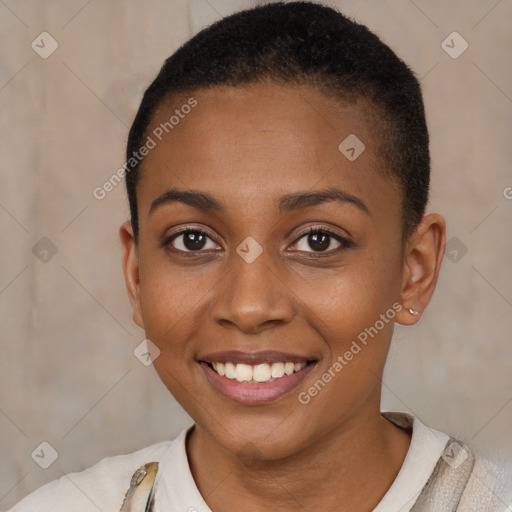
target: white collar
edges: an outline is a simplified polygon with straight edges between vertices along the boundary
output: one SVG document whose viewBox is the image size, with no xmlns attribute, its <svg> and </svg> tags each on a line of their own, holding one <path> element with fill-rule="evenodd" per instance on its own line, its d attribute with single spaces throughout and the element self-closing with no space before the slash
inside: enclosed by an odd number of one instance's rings
<svg viewBox="0 0 512 512">
<path fill-rule="evenodd" d="M 409 449 L 397 476 L 388 490 L 373 512 L 408 512 L 429 479 L 438 461 L 442 454 L 449 439 L 448 435 L 426 426 L 418 418 L 406 413 L 386 411 L 381 413 L 384 417 L 401 428 L 412 428 L 412 435 Z"/>
</svg>

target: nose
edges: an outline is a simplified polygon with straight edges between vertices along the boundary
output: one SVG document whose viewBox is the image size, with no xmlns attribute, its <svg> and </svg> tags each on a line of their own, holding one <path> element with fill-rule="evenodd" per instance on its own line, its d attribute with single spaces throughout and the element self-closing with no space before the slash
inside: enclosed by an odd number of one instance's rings
<svg viewBox="0 0 512 512">
<path fill-rule="evenodd" d="M 238 254 L 234 252 L 230 262 L 230 269 L 217 290 L 211 308 L 211 318 L 220 325 L 235 327 L 244 332 L 255 334 L 275 325 L 288 323 L 294 318 L 295 314 L 292 300 L 293 294 L 286 282 L 286 277 L 283 272 L 279 275 L 279 265 L 272 265 L 272 255 L 263 251 L 254 261 L 248 262 Z"/>
</svg>

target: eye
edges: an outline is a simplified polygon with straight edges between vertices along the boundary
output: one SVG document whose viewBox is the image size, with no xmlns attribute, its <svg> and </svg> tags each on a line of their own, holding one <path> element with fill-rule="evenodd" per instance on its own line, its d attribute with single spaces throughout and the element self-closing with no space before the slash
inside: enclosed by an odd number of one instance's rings
<svg viewBox="0 0 512 512">
<path fill-rule="evenodd" d="M 178 251 L 185 252 L 199 252 L 211 249 L 216 250 L 217 245 L 206 231 L 196 228 L 188 228 L 166 238 L 163 244 L 165 247 L 171 246 Z M 211 243 L 208 248 L 208 239 Z"/>
<path fill-rule="evenodd" d="M 345 238 L 324 228 L 310 228 L 309 230 L 301 234 L 295 243 L 299 251 L 316 253 L 329 252 L 336 252 L 340 247 L 344 249 L 350 248 L 353 244 Z M 314 250 L 308 252 L 308 246 Z M 337 245 L 333 248 L 332 246 L 333 242 Z"/>
<path fill-rule="evenodd" d="M 339 248 L 346 249 L 354 245 L 349 240 L 325 228 L 314 228 L 314 227 L 301 234 L 294 244 L 297 250 L 303 252 L 309 252 L 319 254 L 336 252 Z M 167 237 L 162 244 L 165 248 L 171 246 L 176 252 L 189 253 L 199 253 L 210 250 L 218 250 L 218 245 L 206 231 L 195 227 L 184 229 Z M 338 245 L 332 248 L 333 242 Z M 313 249 L 308 251 L 308 246 Z"/>
</svg>

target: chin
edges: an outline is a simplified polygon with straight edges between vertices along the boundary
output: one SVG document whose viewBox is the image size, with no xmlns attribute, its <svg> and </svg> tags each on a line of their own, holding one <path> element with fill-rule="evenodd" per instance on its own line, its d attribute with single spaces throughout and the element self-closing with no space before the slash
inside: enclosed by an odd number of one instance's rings
<svg viewBox="0 0 512 512">
<path fill-rule="evenodd" d="M 229 421 L 225 415 L 222 426 L 208 422 L 206 426 L 209 436 L 215 440 L 223 449 L 242 459 L 278 460 L 291 456 L 307 447 L 309 437 L 304 430 L 304 422 L 296 421 L 290 423 L 290 417 L 270 418 L 266 419 L 260 416 L 254 421 L 246 418 Z"/>
</svg>

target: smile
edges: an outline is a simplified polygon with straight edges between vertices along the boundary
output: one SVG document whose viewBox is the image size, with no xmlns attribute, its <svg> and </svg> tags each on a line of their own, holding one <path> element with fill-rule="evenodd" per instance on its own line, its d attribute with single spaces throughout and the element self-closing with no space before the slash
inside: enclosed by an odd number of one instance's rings
<svg viewBox="0 0 512 512">
<path fill-rule="evenodd" d="M 301 383 L 315 366 L 318 361 L 301 356 L 270 351 L 254 353 L 247 353 L 232 351 L 209 355 L 199 359 L 198 362 L 212 388 L 225 397 L 245 405 L 254 405 L 263 404 L 274 401 L 289 393 Z"/>
</svg>

